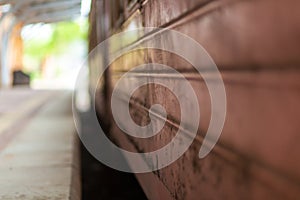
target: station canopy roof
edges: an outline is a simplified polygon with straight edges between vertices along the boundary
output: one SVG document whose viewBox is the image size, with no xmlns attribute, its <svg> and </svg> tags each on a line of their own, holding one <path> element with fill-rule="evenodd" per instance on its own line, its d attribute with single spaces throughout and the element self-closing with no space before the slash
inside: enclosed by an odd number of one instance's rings
<svg viewBox="0 0 300 200">
<path fill-rule="evenodd" d="M 81 12 L 81 0 L 0 0 L 0 6 L 7 7 L 2 15 L 2 16 L 6 14 L 13 14 L 19 22 L 26 24 L 43 23 L 50 23 L 70 20 L 80 16 Z"/>
</svg>

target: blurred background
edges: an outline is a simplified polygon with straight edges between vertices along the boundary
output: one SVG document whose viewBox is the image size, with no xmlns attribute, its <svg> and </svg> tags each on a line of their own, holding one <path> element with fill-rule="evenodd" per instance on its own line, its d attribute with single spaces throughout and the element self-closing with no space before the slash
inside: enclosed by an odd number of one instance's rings
<svg viewBox="0 0 300 200">
<path fill-rule="evenodd" d="M 0 199 L 137 199 L 145 199 L 144 193 L 135 179 L 134 175 L 120 172 L 103 165 L 90 154 L 78 140 L 72 115 L 72 93 L 80 68 L 85 66 L 88 55 L 89 27 L 89 17 L 91 6 L 91 0 L 0 0 Z M 89 109 L 88 83 L 76 93 L 80 101 L 79 105 L 86 112 L 79 112 L 80 130 L 88 134 L 95 131 L 89 124 L 89 119 L 86 113 Z"/>
<path fill-rule="evenodd" d="M 74 81 L 78 72 L 78 69 L 87 55 L 87 42 L 88 22 L 86 18 L 80 18 L 76 20 L 68 22 L 62 22 L 51 24 L 44 24 L 28 25 L 24 27 L 21 32 L 21 42 L 20 47 L 16 47 L 23 51 L 22 60 L 20 64 L 24 69 L 18 69 L 23 71 L 30 76 L 31 81 L 30 86 L 34 89 L 52 89 L 50 88 L 72 89 Z"/>
<path fill-rule="evenodd" d="M 22 73 L 30 79 L 30 87 L 34 89 L 72 89 L 80 66 L 83 62 L 87 55 L 88 26 L 88 16 L 90 9 L 90 0 L 85 0 L 81 3 L 80 1 L 56 1 L 42 2 L 28 1 L 27 3 L 16 1 L 15 4 L 2 4 L 0 26 L 2 40 L 1 41 L 1 87 L 8 87 L 18 84 L 18 80 L 14 80 L 13 74 L 21 76 Z M 23 5 L 18 5 L 18 3 L 27 5 L 29 9 L 25 9 Z"/>
</svg>

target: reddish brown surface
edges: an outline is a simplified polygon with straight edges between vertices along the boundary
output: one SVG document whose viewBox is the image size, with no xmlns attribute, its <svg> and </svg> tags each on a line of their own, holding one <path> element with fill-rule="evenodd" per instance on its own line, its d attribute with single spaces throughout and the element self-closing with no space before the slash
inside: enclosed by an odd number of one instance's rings
<svg viewBox="0 0 300 200">
<path fill-rule="evenodd" d="M 300 2 L 295 0 L 281 1 L 262 0 L 258 1 L 239 1 L 235 0 L 221 1 L 163 1 L 150 0 L 141 2 L 140 9 L 135 12 L 119 27 L 100 29 L 107 34 L 115 30 L 126 30 L 132 21 L 139 27 L 146 26 L 157 26 L 169 28 L 185 33 L 203 45 L 216 63 L 223 77 L 227 94 L 227 116 L 225 126 L 219 142 L 210 155 L 203 160 L 199 160 L 197 155 L 209 122 L 210 114 L 210 102 L 206 86 L 201 77 L 197 75 L 191 65 L 173 55 L 157 51 L 142 51 L 129 54 L 120 59 L 111 66 L 111 75 L 106 74 L 106 84 L 99 87 L 104 91 L 101 101 L 98 100 L 100 114 L 107 115 L 109 106 L 107 88 L 111 91 L 114 84 L 123 73 L 142 63 L 157 62 L 176 68 L 190 81 L 198 97 L 201 110 L 201 118 L 199 132 L 195 142 L 185 155 L 169 167 L 153 173 L 137 175 L 149 199 L 169 198 L 179 199 L 297 199 L 300 195 L 300 162 L 299 131 L 300 107 L 298 103 L 300 99 L 299 43 L 300 33 L 299 25 L 300 19 L 299 11 Z M 174 103 L 174 97 L 162 89 L 151 85 L 142 88 L 134 94 L 137 101 L 133 100 L 131 114 L 142 123 L 148 122 L 147 112 L 152 102 L 160 102 L 166 109 L 174 121 L 170 121 L 159 136 L 146 141 L 127 137 L 116 126 L 113 121 L 107 122 L 111 124 L 111 133 L 121 147 L 134 151 L 142 151 L 147 152 L 165 144 L 172 138 L 176 131 L 176 123 L 180 116 L 179 110 Z M 174 85 L 179 84 L 181 80 L 175 77 L 170 78 L 169 74 L 160 74 L 160 77 L 174 81 Z M 156 79 L 156 75 L 150 72 L 149 77 Z M 102 15 L 110 16 L 110 12 L 106 10 Z M 214 81 L 215 75 L 211 73 L 211 80 Z"/>
</svg>

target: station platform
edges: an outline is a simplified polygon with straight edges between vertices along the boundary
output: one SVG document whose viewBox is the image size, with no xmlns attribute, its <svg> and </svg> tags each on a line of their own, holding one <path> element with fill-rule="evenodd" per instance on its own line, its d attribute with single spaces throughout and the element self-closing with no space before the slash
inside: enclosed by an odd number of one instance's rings
<svg viewBox="0 0 300 200">
<path fill-rule="evenodd" d="M 69 91 L 36 91 L 22 88 L 24 89 L 0 90 L 0 199 L 14 200 L 35 199 L 60 200 L 69 199 L 74 200 L 81 199 L 79 152 L 79 144 L 72 115 L 72 93 Z"/>
</svg>

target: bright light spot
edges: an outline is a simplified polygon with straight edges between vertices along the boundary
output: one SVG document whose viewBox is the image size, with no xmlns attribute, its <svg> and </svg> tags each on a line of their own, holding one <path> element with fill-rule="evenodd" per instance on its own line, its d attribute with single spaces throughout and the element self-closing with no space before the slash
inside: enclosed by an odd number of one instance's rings
<svg viewBox="0 0 300 200">
<path fill-rule="evenodd" d="M 81 16 L 88 16 L 89 13 L 91 8 L 91 0 L 82 0 L 81 5 Z"/>
<path fill-rule="evenodd" d="M 37 38 L 40 40 L 48 41 L 52 36 L 53 32 L 53 29 L 51 25 L 49 24 L 34 24 L 32 25 L 28 25 L 23 28 L 21 32 L 21 36 L 24 41 L 32 40 L 33 39 Z"/>
<path fill-rule="evenodd" d="M 10 11 L 11 7 L 11 5 L 10 4 L 6 4 L 2 6 L 1 7 L 1 11 L 2 13 L 6 13 L 6 12 Z"/>
<path fill-rule="evenodd" d="M 136 30 L 138 26 L 137 27 L 136 21 L 134 21 L 130 22 L 130 23 L 127 30 L 130 31 Z"/>
</svg>

